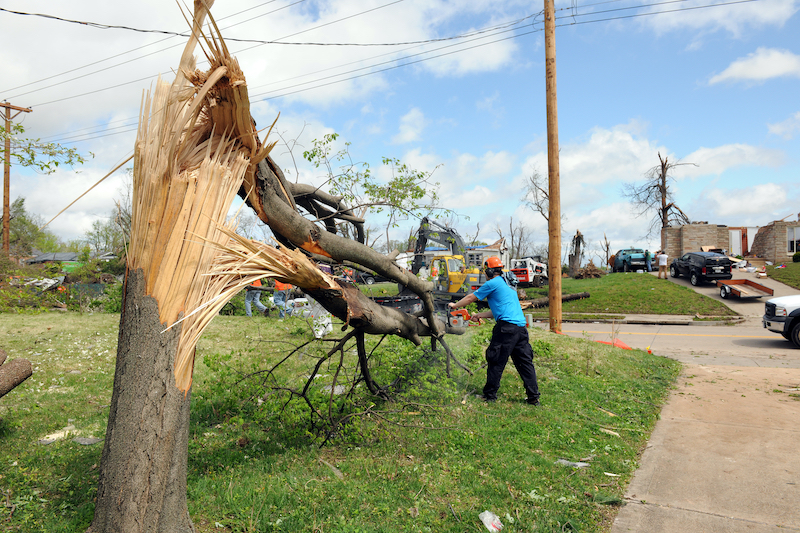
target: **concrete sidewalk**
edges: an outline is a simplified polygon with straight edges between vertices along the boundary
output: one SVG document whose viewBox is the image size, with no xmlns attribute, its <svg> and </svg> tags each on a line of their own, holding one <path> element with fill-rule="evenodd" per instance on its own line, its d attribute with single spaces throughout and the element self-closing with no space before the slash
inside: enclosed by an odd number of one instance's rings
<svg viewBox="0 0 800 533">
<path fill-rule="evenodd" d="M 626 494 L 627 503 L 620 511 L 611 529 L 612 533 L 632 532 L 651 533 L 748 532 L 752 533 L 800 531 L 800 459 L 798 452 L 800 437 L 800 369 L 687 365 L 661 415 Z"/>
</svg>

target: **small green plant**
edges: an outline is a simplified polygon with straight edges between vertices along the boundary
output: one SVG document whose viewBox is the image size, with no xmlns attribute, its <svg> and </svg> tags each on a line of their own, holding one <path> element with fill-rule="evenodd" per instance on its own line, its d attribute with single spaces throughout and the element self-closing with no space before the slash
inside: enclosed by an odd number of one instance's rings
<svg viewBox="0 0 800 533">
<path fill-rule="evenodd" d="M 554 348 L 552 344 L 542 339 L 534 339 L 531 343 L 532 349 L 539 359 L 548 360 L 552 359 L 554 355 Z"/>
<path fill-rule="evenodd" d="M 793 263 L 800 263 L 800 251 L 793 253 L 792 259 Z"/>
<path fill-rule="evenodd" d="M 103 301 L 103 307 L 106 313 L 119 313 L 122 311 L 123 289 L 123 283 L 113 283 L 105 286 L 104 291 L 105 298 Z"/>
</svg>

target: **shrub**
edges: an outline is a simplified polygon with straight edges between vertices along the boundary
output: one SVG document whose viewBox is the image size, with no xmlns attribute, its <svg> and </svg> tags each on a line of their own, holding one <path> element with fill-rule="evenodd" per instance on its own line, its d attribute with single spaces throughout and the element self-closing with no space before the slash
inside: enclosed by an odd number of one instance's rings
<svg viewBox="0 0 800 533">
<path fill-rule="evenodd" d="M 99 267 L 101 272 L 104 273 L 111 274 L 115 276 L 119 276 L 124 274 L 126 269 L 126 259 L 117 258 L 109 261 L 105 261 L 100 263 Z"/>
<path fill-rule="evenodd" d="M 800 263 L 800 252 L 795 252 L 792 257 L 792 261 L 795 263 Z"/>
<path fill-rule="evenodd" d="M 104 292 L 106 298 L 103 301 L 103 307 L 106 312 L 111 313 L 120 313 L 122 308 L 122 295 L 123 283 L 116 283 L 112 284 L 106 285 Z"/>
</svg>

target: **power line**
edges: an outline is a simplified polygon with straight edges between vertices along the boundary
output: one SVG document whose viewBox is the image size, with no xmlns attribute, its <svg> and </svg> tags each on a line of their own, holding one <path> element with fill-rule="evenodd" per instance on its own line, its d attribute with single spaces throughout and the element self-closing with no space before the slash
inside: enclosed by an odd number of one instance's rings
<svg viewBox="0 0 800 533">
<path fill-rule="evenodd" d="M 338 22 L 364 14 L 405 1 L 406 0 L 396 0 L 387 4 L 340 19 L 326 23 L 292 34 L 273 40 L 252 39 L 225 37 L 226 42 L 235 42 L 265 45 L 272 44 L 294 46 L 327 46 L 350 47 L 386 47 L 433 43 L 470 37 L 491 30 L 491 28 L 448 37 L 422 40 L 375 43 L 336 42 L 283 42 L 282 40 Z M 144 33 L 163 34 L 171 37 L 190 37 L 189 33 L 164 30 L 147 29 L 118 25 L 112 25 L 68 19 L 45 14 L 21 12 L 0 8 L 0 10 L 14 14 L 36 16 L 102 29 L 116 29 Z M 306 0 L 300 0 L 279 9 L 284 9 Z M 518 24 L 517 20 L 510 24 Z M 529 18 L 535 15 L 531 15 L 522 19 Z M 242 22 L 235 25 L 244 24 Z"/>
<path fill-rule="evenodd" d="M 439 48 L 418 53 L 419 54 L 413 54 L 396 59 L 366 66 L 361 68 L 349 71 L 335 75 L 322 78 L 299 84 L 292 86 L 282 88 L 277 90 L 284 90 L 298 86 L 316 82 L 334 77 L 341 76 L 351 73 L 356 72 L 367 69 L 373 68 L 377 66 L 383 65 L 395 61 L 400 61 L 414 57 L 424 54 L 430 53 L 455 46 L 458 46 L 466 43 L 458 43 L 444 46 Z M 506 28 L 513 25 L 518 24 L 535 15 L 530 15 L 508 23 L 499 24 L 483 30 L 476 31 L 471 33 L 473 35 L 477 35 L 479 36 L 469 40 L 465 42 L 473 41 L 499 34 L 508 32 L 509 31 L 513 31 L 513 27 L 509 29 L 502 29 L 490 35 L 482 35 L 485 33 L 494 29 L 495 30 L 498 28 Z M 137 83 L 146 80 L 152 79 L 152 77 L 147 77 L 127 82 L 110 87 L 99 89 L 85 93 L 79 94 L 48 102 L 32 107 L 37 107 L 52 103 L 54 103 L 65 100 L 89 95 L 126 85 L 133 83 Z M 283 80 L 280 80 L 284 82 L 301 77 L 303 77 L 315 74 L 314 73 L 307 74 Z M 271 92 L 277 92 L 275 91 L 269 91 L 264 93 L 251 95 L 251 97 L 256 98 L 264 94 L 268 94 Z M 336 67 L 332 67 L 328 69 L 324 69 L 316 72 L 323 72 L 327 70 L 331 70 L 333 68 L 339 68 L 348 64 L 352 64 L 353 63 L 349 63 Z M 68 139 L 70 134 L 66 133 L 62 135 L 64 139 Z M 392 67 L 394 68 L 383 69 L 375 73 L 393 69 L 398 67 Z M 444 55 L 450 55 L 448 54 L 441 54 L 430 59 Z M 405 64 L 413 64 L 421 61 L 416 61 Z M 494 41 L 485 44 L 491 44 L 499 41 Z M 300 91 L 296 91 L 286 94 L 292 94 Z M 255 86 L 253 88 L 262 87 L 260 86 Z M 364 76 L 354 76 L 356 78 Z M 470 47 L 469 50 L 476 47 Z M 281 83 L 279 81 L 272 83 Z M 131 119 L 124 119 L 127 120 L 132 120 L 133 116 Z M 388 54 L 380 54 L 383 55 L 390 55 Z M 353 77 L 346 79 L 353 79 Z M 373 56 L 375 57 L 381 57 L 380 56 Z M 345 82 L 346 80 L 340 80 Z"/>
<path fill-rule="evenodd" d="M 399 58 L 370 65 L 349 71 L 313 80 L 271 91 L 252 95 L 253 99 L 266 94 L 282 90 L 289 89 L 299 86 L 340 76 L 367 69 L 369 69 L 389 63 L 400 61 L 422 55 L 431 53 L 448 48 L 461 45 L 466 43 L 458 43 L 440 47 L 432 50 L 428 50 Z M 375 73 L 382 72 L 410 64 L 414 64 L 426 60 L 441 57 L 445 55 L 486 45 L 509 39 L 504 38 L 468 48 L 456 50 L 456 51 L 402 64 L 397 66 L 379 70 Z M 512 31 L 514 29 L 505 29 L 489 36 L 479 37 L 466 42 L 470 42 Z M 529 32 L 512 36 L 509 38 L 514 38 L 523 36 L 534 32 Z M 341 80 L 342 81 L 362 77 L 361 75 Z M 326 86 L 330 84 L 325 84 L 321 86 Z M 286 94 L 295 94 L 293 92 Z"/>
<path fill-rule="evenodd" d="M 350 15 L 291 34 L 280 37 L 276 40 L 272 41 L 263 41 L 264 44 L 277 44 L 277 41 L 312 31 L 319 28 L 330 25 L 350 19 L 405 1 L 406 0 L 395 0 L 386 4 Z M 132 59 L 79 76 L 51 85 L 16 95 L 10 98 L 15 98 L 50 88 L 79 79 L 120 66 L 125 65 L 132 62 L 178 46 L 182 46 L 182 44 L 177 44 L 172 46 Z M 300 3 L 307 0 L 297 0 L 292 3 L 288 4 L 277 9 L 263 14 L 254 18 L 259 18 Z M 40 106 L 63 101 L 63 98 L 35 105 Z M 108 88 L 76 95 L 74 97 L 84 96 L 108 89 Z M 236 51 L 235 55 L 262 45 L 262 44 Z M 111 87 L 114 88 L 127 84 L 139 82 L 143 80 L 138 79 Z M 244 21 L 221 29 L 223 31 L 244 23 Z M 171 72 L 167 71 L 160 74 L 165 75 Z M 151 79 L 155 77 L 154 75 L 144 79 Z M 227 41 L 236 39 L 225 38 Z M 246 22 L 248 22 L 255 19 L 251 19 Z"/>
<path fill-rule="evenodd" d="M 375 74 L 401 67 L 460 52 L 506 40 L 519 37 L 541 31 L 541 28 L 528 32 L 466 48 L 418 60 L 405 63 L 363 74 L 329 82 L 319 85 L 282 93 L 278 95 L 264 98 L 262 100 L 269 100 L 335 84 L 366 76 L 371 74 Z M 702 6 L 694 6 L 673 10 L 669 10 L 606 18 L 602 19 L 568 23 L 557 25 L 559 27 L 623 19 L 642 16 L 647 16 L 714 7 L 759 1 L 757 0 L 735 0 L 731 2 L 713 4 Z M 253 99 L 263 95 L 299 86 L 306 84 L 305 83 L 259 94 L 252 95 Z M 653 6 L 679 2 L 684 2 L 688 0 L 670 0 L 670 1 L 653 4 Z M 336 77 L 337 75 L 322 78 L 313 81 L 320 81 Z M 423 54 L 433 52 L 427 51 L 407 57 L 412 57 Z M 588 16 L 595 13 L 585 13 L 574 16 Z M 356 69 L 349 72 L 355 72 L 369 67 L 365 67 L 361 69 Z M 574 17 L 570 16 L 560 17 L 561 19 Z M 437 49 L 440 50 L 447 47 Z"/>
<path fill-rule="evenodd" d="M 495 25 L 479 30 L 461 35 L 439 39 L 420 41 L 420 43 L 430 43 L 468 38 L 464 36 L 480 36 L 492 31 L 496 31 L 499 28 L 506 28 L 515 26 L 536 15 L 530 15 L 516 20 Z M 97 93 L 135 83 L 139 83 L 143 81 L 151 80 L 157 76 L 153 75 L 148 77 L 135 79 L 112 86 L 94 90 L 79 94 L 65 97 L 37 104 L 31 107 L 39 107 L 75 98 L 86 96 Z M 385 5 L 342 18 L 322 25 L 307 29 L 297 33 L 281 37 L 283 39 L 321 27 L 325 25 L 329 25 L 346 19 L 355 17 L 391 4 Z M 59 85 L 68 81 L 73 81 L 90 75 L 96 73 L 101 72 L 120 65 L 125 64 L 132 60 L 131 60 L 90 73 L 56 84 L 43 88 L 34 90 L 29 92 L 34 92 Z M 255 48 L 251 47 L 234 53 L 240 53 Z M 169 71 L 161 73 L 161 75 L 168 75 Z M 396 0 L 391 3 L 397 3 L 404 0 Z M 156 52 L 147 55 L 152 55 Z"/>
<path fill-rule="evenodd" d="M 264 98 L 262 100 L 269 100 L 309 90 L 323 87 L 350 80 L 399 68 L 453 54 L 485 46 L 506 40 L 513 39 L 541 31 L 543 30 L 533 30 L 528 32 L 507 37 L 465 48 L 448 52 L 427 58 L 424 58 L 374 71 L 351 77 L 326 83 L 312 87 L 289 92 L 270 97 Z"/>
<path fill-rule="evenodd" d="M 329 86 L 334 84 L 388 71 L 394 69 L 453 54 L 506 40 L 524 36 L 541 30 L 537 29 L 528 32 L 457 50 L 421 59 L 400 64 L 370 72 L 344 78 L 309 87 L 287 92 L 283 92 L 277 95 L 264 98 L 261 100 L 270 100 L 318 88 Z M 643 16 L 648 16 L 714 7 L 719 7 L 743 3 L 755 2 L 759 0 L 735 0 L 730 2 L 711 4 L 700 6 L 691 6 L 678 9 L 648 12 L 608 18 L 566 23 L 558 25 L 559 27 L 624 19 Z M 257 94 L 250 95 L 254 98 L 272 93 L 278 92 L 308 84 L 330 79 L 336 77 L 390 63 L 391 61 L 383 62 L 364 67 L 339 74 L 316 79 L 311 81 Z M 414 54 L 393 60 L 394 61 L 399 61 L 420 55 L 427 54 L 450 47 L 460 45 L 466 43 L 459 43 Z M 589 16 L 601 13 L 626 10 L 624 9 L 631 9 L 626 7 L 613 10 L 608 10 L 599 12 L 583 13 L 558 17 L 562 20 L 566 18 L 574 18 L 574 16 Z M 674 3 L 684 2 L 687 0 L 670 0 L 666 2 L 661 2 L 639 7 L 649 7 Z M 109 88 L 60 99 L 63 100 L 82 96 L 109 89 Z M 312 75 L 313 73 L 292 77 L 281 81 L 287 81 L 301 77 Z M 325 69 L 316 72 L 322 72 L 343 66 L 354 63 L 353 62 L 338 66 Z M 518 20 L 525 20 L 537 15 L 533 14 Z M 592 5 L 606 4 L 611 2 L 601 2 Z M 506 30 L 495 33 L 498 34 L 512 30 Z M 102 137 L 105 135 L 99 135 L 91 139 Z M 142 80 L 136 80 L 128 83 L 134 83 Z M 382 54 L 374 57 L 380 57 L 387 54 Z M 120 84 L 111 88 L 115 88 L 124 84 Z M 122 132 L 118 132 L 110 135 L 115 135 Z"/>
<path fill-rule="evenodd" d="M 700 9 L 723 6 L 760 1 L 758 0 L 736 0 L 729 2 L 711 4 L 700 6 L 690 6 L 672 10 L 665 10 L 656 12 L 640 13 L 621 17 L 601 19 L 584 22 L 582 23 L 593 22 L 597 22 L 644 16 L 670 13 Z M 652 7 L 685 2 L 690 0 L 667 0 L 667 1 L 641 5 L 637 6 L 629 6 L 612 9 L 598 11 L 594 11 L 587 13 L 574 13 L 570 18 L 596 15 L 598 14 L 622 11 L 633 9 L 638 9 L 644 7 Z"/>
<path fill-rule="evenodd" d="M 134 52 L 163 42 L 173 38 L 172 36 L 117 54 L 100 60 L 53 75 L 31 82 L 8 89 L 2 92 L 8 92 L 39 83 L 71 73 L 119 57 L 129 54 Z M 255 6 L 227 16 L 219 19 L 221 21 L 275 2 L 276 0 L 269 0 Z M 1 9 L 4 11 L 26 15 L 34 15 L 32 14 L 17 12 L 13 12 L 9 10 Z M 164 51 L 179 45 L 176 45 L 159 51 Z M 139 59 L 146 56 L 141 56 Z M 48 15 L 41 15 L 46 17 Z"/>
<path fill-rule="evenodd" d="M 184 46 L 184 43 L 178 43 L 141 56 L 140 56 L 100 69 L 53 84 L 16 95 L 10 98 L 19 97 L 64 84 L 80 79 L 143 59 L 174 48 Z M 98 64 L 133 52 L 171 39 L 175 36 L 183 34 L 174 33 L 174 35 L 160 40 L 108 58 L 98 61 L 52 76 L 17 87 L 19 88 L 38 83 Z M 249 20 L 230 25 L 220 29 L 223 31 L 257 18 L 271 14 L 303 2 L 307 0 L 297 0 L 291 3 L 274 10 L 262 14 Z M 272 3 L 277 0 L 270 0 L 255 7 L 260 7 L 264 5 Z M 170 71 L 160 73 L 163 75 L 169 74 Z M 248 10 L 244 10 L 236 14 L 242 13 Z M 134 80 L 132 83 L 140 80 Z"/>
</svg>

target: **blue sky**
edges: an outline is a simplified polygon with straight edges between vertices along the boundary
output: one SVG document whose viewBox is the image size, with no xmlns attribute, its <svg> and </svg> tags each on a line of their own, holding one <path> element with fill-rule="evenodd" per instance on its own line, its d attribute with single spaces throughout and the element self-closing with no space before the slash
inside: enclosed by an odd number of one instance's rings
<svg viewBox="0 0 800 533">
<path fill-rule="evenodd" d="M 352 157 L 377 169 L 383 156 L 399 158 L 413 168 L 434 171 L 443 205 L 462 215 L 455 224 L 461 233 L 492 242 L 499 226 L 507 237 L 509 218 L 530 228 L 535 244 L 546 243 L 544 218 L 524 206 L 522 188 L 531 171 L 547 172 L 547 161 L 542 3 L 491 0 L 273 1 L 220 2 L 212 10 L 248 80 L 253 114 L 261 127 L 281 114 L 277 127 L 286 140 L 297 140 L 294 160 L 281 145 L 272 155 L 297 180 L 320 183 L 319 173 L 301 161 L 300 152 L 326 133 L 336 132 L 349 144 Z M 800 45 L 799 0 L 761 0 L 733 3 L 705 0 L 650 3 L 615 1 L 558 4 L 556 40 L 561 183 L 565 241 L 579 229 L 595 251 L 606 234 L 613 249 L 633 245 L 656 248 L 659 238 L 644 239 L 650 219 L 638 217 L 620 193 L 622 183 L 640 181 L 661 155 L 692 164 L 675 169 L 674 200 L 691 219 L 735 226 L 758 226 L 800 213 Z M 54 140 L 97 155 L 77 172 L 66 170 L 40 177 L 17 167 L 12 169 L 12 199 L 23 195 L 30 211 L 49 219 L 132 152 L 135 122 L 142 95 L 158 73 L 170 80 L 185 39 L 119 29 L 104 29 L 0 11 L 3 27 L 1 53 L 6 72 L 0 84 L 0 98 L 35 111 L 20 117 L 30 137 Z M 154 0 L 132 3 L 88 1 L 64 3 L 0 1 L 2 9 L 140 29 L 184 32 L 186 27 L 176 4 Z M 52 229 L 65 239 L 77 238 L 112 209 L 122 178 L 114 175 L 54 222 Z M 331 46 L 335 43 L 368 44 L 426 41 L 468 34 L 469 38 L 394 46 Z M 287 36 L 283 41 L 324 43 L 328 46 L 237 43 L 231 39 L 273 40 Z M 407 221 L 393 235 L 400 238 L 419 222 Z"/>
</svg>

